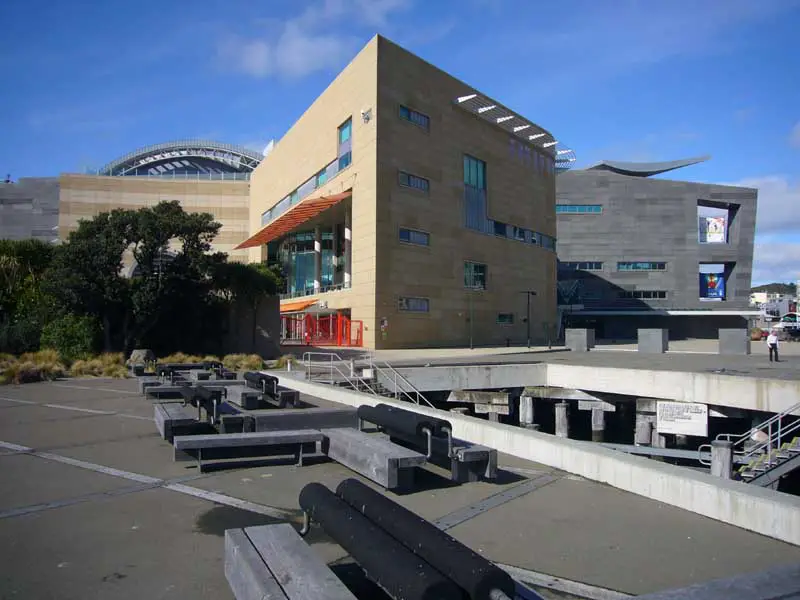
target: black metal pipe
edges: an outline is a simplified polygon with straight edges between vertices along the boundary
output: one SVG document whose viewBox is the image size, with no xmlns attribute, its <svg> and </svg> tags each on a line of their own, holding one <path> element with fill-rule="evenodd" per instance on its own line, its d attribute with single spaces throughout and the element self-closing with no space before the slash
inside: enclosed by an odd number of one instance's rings
<svg viewBox="0 0 800 600">
<path fill-rule="evenodd" d="M 326 487 L 318 483 L 310 483 L 304 487 L 299 496 L 300 507 L 310 515 L 361 567 L 369 577 L 396 600 L 463 600 L 462 590 L 430 565 L 337 496 Z"/>
<path fill-rule="evenodd" d="M 358 416 L 365 421 L 372 423 L 386 429 L 393 429 L 404 432 L 410 435 L 424 435 L 424 428 L 428 428 L 434 435 L 439 436 L 443 434 L 443 430 L 451 427 L 450 423 L 444 420 L 428 416 L 383 404 L 379 404 L 373 407 L 363 405 L 358 408 Z"/>
<path fill-rule="evenodd" d="M 515 592 L 514 580 L 504 571 L 426 520 L 365 485 L 355 479 L 346 479 L 339 484 L 336 492 L 344 501 L 420 557 L 460 586 L 472 600 L 489 600 L 500 597 L 495 590 L 513 599 Z"/>
</svg>

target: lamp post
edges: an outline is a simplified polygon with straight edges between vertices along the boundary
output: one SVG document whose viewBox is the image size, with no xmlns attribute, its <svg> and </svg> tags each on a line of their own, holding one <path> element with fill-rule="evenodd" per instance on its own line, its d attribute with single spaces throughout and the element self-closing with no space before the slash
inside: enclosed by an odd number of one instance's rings
<svg viewBox="0 0 800 600">
<path fill-rule="evenodd" d="M 536 296 L 537 292 L 533 290 L 525 290 L 525 291 L 518 292 L 526 294 L 527 302 L 526 320 L 527 328 L 527 347 L 530 348 L 531 346 L 531 325 L 530 304 L 531 296 Z"/>
</svg>

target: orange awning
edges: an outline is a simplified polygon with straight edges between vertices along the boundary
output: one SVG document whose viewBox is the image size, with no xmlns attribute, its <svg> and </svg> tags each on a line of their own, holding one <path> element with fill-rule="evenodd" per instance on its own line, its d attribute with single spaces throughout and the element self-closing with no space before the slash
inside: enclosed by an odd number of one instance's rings
<svg viewBox="0 0 800 600">
<path fill-rule="evenodd" d="M 317 299 L 307 299 L 303 300 L 285 303 L 280 305 L 280 313 L 283 314 L 288 313 L 299 312 L 304 310 L 317 302 Z"/>
<path fill-rule="evenodd" d="M 262 245 L 279 238 L 288 233 L 300 225 L 342 201 L 352 196 L 352 189 L 341 193 L 328 196 L 323 196 L 304 200 L 293 207 L 248 239 L 238 245 L 235 249 L 244 249 Z"/>
</svg>

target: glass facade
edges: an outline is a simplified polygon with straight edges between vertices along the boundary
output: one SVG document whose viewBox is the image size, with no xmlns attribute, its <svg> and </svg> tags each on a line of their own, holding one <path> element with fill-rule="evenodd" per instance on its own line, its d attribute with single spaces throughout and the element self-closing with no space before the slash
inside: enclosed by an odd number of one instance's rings
<svg viewBox="0 0 800 600">
<path fill-rule="evenodd" d="M 281 243 L 278 251 L 279 259 L 283 265 L 287 278 L 287 293 L 291 295 L 313 294 L 314 288 L 315 270 L 314 231 L 305 231 L 287 236 Z M 321 287 L 325 288 L 335 285 L 337 281 L 335 265 L 340 260 L 334 260 L 334 236 L 339 236 L 338 246 L 340 256 L 343 248 L 343 240 L 338 231 L 322 231 L 321 236 Z"/>
<path fill-rule="evenodd" d="M 352 154 L 351 150 L 352 146 L 351 134 L 352 132 L 352 119 L 349 119 L 338 128 L 338 164 L 339 170 L 343 169 L 350 165 L 352 161 Z"/>
<path fill-rule="evenodd" d="M 637 290 L 635 291 L 625 291 L 619 292 L 619 298 L 624 299 L 665 299 L 667 295 L 667 291 Z"/>
<path fill-rule="evenodd" d="M 558 263 L 558 268 L 564 270 L 573 270 L 596 271 L 601 271 L 603 268 L 603 263 L 596 261 L 566 261 Z"/>
</svg>

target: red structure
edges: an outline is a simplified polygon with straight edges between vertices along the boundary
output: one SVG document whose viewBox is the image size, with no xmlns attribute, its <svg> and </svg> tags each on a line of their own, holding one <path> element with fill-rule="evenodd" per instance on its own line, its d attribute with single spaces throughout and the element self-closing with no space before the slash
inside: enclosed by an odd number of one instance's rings
<svg viewBox="0 0 800 600">
<path fill-rule="evenodd" d="M 281 344 L 291 344 L 321 346 L 340 346 L 361 347 L 363 343 L 363 321 L 354 321 L 345 315 L 340 314 L 320 315 L 299 313 L 281 315 Z"/>
</svg>

